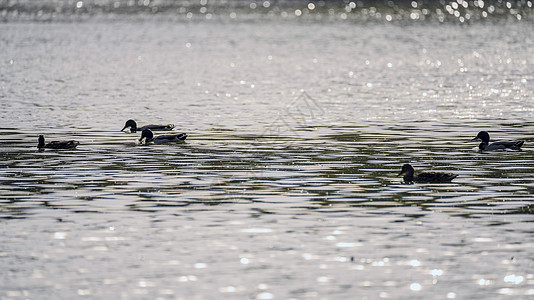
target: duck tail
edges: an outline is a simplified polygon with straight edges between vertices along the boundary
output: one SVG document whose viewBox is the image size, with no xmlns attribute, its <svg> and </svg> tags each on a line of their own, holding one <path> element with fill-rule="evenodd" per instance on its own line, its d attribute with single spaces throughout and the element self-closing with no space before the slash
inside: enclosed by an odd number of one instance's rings
<svg viewBox="0 0 534 300">
<path fill-rule="evenodd" d="M 524 142 L 525 141 L 516 141 L 512 147 L 513 149 L 517 149 L 518 150 L 523 146 Z"/>
<path fill-rule="evenodd" d="M 79 144 L 79 142 L 74 140 L 70 140 L 70 141 L 65 142 L 63 146 L 61 147 L 64 147 L 66 149 L 72 149 L 76 148 Z"/>
</svg>

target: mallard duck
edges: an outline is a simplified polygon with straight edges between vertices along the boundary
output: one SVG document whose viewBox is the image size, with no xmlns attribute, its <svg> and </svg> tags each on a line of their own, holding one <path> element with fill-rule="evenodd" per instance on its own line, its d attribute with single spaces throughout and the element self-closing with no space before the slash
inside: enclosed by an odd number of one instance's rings
<svg viewBox="0 0 534 300">
<path fill-rule="evenodd" d="M 153 132 L 149 129 L 145 129 L 142 131 L 141 138 L 138 140 L 142 143 L 143 139 L 145 139 L 145 144 L 153 143 L 158 144 L 173 143 L 180 142 L 184 142 L 187 137 L 187 134 L 185 133 L 176 134 L 162 135 L 154 137 Z"/>
<path fill-rule="evenodd" d="M 168 131 L 173 130 L 175 126 L 173 124 L 161 125 L 156 125 L 150 124 L 152 125 L 146 125 L 141 127 L 137 127 L 137 122 L 136 124 L 135 120 L 129 119 L 131 120 L 126 121 L 124 128 L 120 131 L 124 131 L 126 128 L 130 128 L 130 133 L 134 133 L 138 131 L 142 131 L 145 129 L 149 129 L 153 131 Z"/>
<path fill-rule="evenodd" d="M 513 150 L 520 150 L 525 141 L 500 141 L 489 144 L 490 138 L 489 133 L 485 131 L 480 131 L 476 137 L 471 140 L 474 141 L 478 139 L 482 141 L 479 145 L 479 149 L 482 151 L 487 151 L 504 150 L 508 149 Z"/>
<path fill-rule="evenodd" d="M 54 141 L 47 143 L 45 143 L 45 139 L 43 135 L 39 135 L 37 148 L 40 150 L 44 150 L 45 148 L 54 149 L 72 149 L 76 148 L 79 143 L 79 142 L 73 140 L 67 141 Z"/>
<path fill-rule="evenodd" d="M 403 179 L 405 183 L 410 184 L 415 182 L 424 183 L 438 183 L 449 182 L 458 176 L 452 173 L 438 172 L 423 172 L 416 174 L 414 169 L 412 165 L 408 164 L 403 164 L 401 172 L 397 176 L 404 175 Z"/>
</svg>

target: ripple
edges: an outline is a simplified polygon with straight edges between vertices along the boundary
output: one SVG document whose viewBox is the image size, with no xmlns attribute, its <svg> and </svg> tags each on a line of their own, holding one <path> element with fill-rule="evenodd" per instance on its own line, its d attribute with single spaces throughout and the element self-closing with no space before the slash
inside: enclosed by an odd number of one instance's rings
<svg viewBox="0 0 534 300">
<path fill-rule="evenodd" d="M 532 108 L 532 31 L 528 22 L 482 22 L 465 26 L 454 25 L 459 20 L 437 26 L 419 26 L 425 3 L 406 2 L 415 17 L 408 26 L 399 26 L 393 14 L 387 24 L 364 21 L 383 8 L 372 10 L 364 3 L 342 4 L 346 20 L 337 22 L 317 1 L 311 14 L 308 2 L 284 12 L 285 5 L 257 3 L 255 10 L 270 8 L 243 21 L 238 10 L 231 22 L 219 19 L 205 0 L 203 12 L 192 2 L 193 12 L 174 11 L 168 18 L 150 10 L 162 1 L 112 1 L 118 5 L 140 3 L 158 17 L 132 14 L 89 17 L 86 13 L 68 16 L 68 22 L 11 22 L 12 15 L 1 25 L 0 43 L 5 59 L 0 62 L 0 221 L 4 243 L 0 244 L 0 297 L 77 297 L 84 295 L 100 299 L 138 298 L 159 295 L 194 295 L 218 300 L 223 292 L 239 298 L 299 298 L 404 297 L 495 298 L 502 294 L 525 295 L 532 294 L 533 205 Z M 190 137 L 181 145 L 138 145 L 139 135 L 119 131 L 129 117 L 144 123 L 174 123 Z M 459 176 L 447 184 L 401 184 L 400 167 L 409 161 L 418 170 L 453 172 Z M 486 128 L 495 140 L 526 139 L 525 149 L 519 152 L 478 153 L 472 137 Z M 81 142 L 76 150 L 40 152 L 35 148 L 39 133 L 50 139 L 75 139 Z M 213 12 L 211 20 L 202 23 L 196 18 Z M 183 21 L 179 17 L 190 12 L 191 20 Z M 464 18 L 463 2 L 456 2 Z"/>
</svg>

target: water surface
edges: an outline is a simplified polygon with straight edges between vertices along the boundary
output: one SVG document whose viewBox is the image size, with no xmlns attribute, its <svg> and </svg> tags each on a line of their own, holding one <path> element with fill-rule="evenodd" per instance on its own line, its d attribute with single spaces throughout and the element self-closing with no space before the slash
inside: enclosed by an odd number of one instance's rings
<svg viewBox="0 0 534 300">
<path fill-rule="evenodd" d="M 528 298 L 534 293 L 532 212 L 534 183 L 532 141 L 534 38 L 529 22 L 489 22 L 469 24 L 363 22 L 270 17 L 241 21 L 228 18 L 194 21 L 136 14 L 110 18 L 100 17 L 64 22 L 17 21 L 0 24 L 0 213 L 3 241 L 0 247 L 0 299 L 68 299 L 84 297 L 102 299 L 214 299 L 223 297 L 244 299 L 449 298 L 469 299 Z M 173 123 L 190 137 L 184 145 L 137 145 L 138 135 L 119 131 L 130 117 L 141 123 Z M 406 161 L 419 170 L 450 171 L 459 175 L 452 183 L 403 185 L 396 176 Z M 522 152 L 479 153 L 471 140 L 479 130 L 489 130 L 493 139 L 525 139 Z M 76 139 L 82 144 L 75 150 L 38 152 L 36 146 L 39 133 L 50 139 Z"/>
</svg>

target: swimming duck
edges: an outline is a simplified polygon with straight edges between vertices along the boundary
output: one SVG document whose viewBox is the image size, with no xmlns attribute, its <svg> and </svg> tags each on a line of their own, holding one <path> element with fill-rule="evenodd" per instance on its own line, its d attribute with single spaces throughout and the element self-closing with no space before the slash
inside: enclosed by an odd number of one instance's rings
<svg viewBox="0 0 534 300">
<path fill-rule="evenodd" d="M 141 127 L 137 127 L 137 123 L 133 120 L 131 119 L 127 121 L 126 122 L 124 128 L 120 131 L 124 131 L 126 128 L 130 128 L 130 133 L 134 133 L 138 131 L 142 131 L 145 129 L 149 129 L 153 131 L 168 131 L 173 130 L 175 126 L 173 124 L 161 125 L 146 125 Z"/>
<path fill-rule="evenodd" d="M 43 135 L 39 135 L 37 148 L 40 150 L 44 150 L 45 148 L 56 149 L 75 149 L 78 144 L 79 146 L 79 142 L 73 140 L 67 141 L 53 141 L 45 144 L 45 139 Z"/>
<path fill-rule="evenodd" d="M 403 164 L 401 172 L 397 176 L 405 175 L 403 177 L 404 183 L 411 184 L 415 182 L 424 183 L 438 183 L 449 182 L 458 176 L 452 173 L 438 172 L 422 172 L 414 175 L 415 171 L 412 165 L 408 164 Z"/>
<path fill-rule="evenodd" d="M 154 137 L 153 132 L 149 129 L 145 129 L 142 131 L 141 138 L 138 140 L 142 143 L 143 139 L 145 139 L 145 144 L 148 144 L 152 142 L 156 144 L 174 143 L 179 142 L 183 142 L 187 138 L 187 134 L 185 133 L 176 134 L 168 135 L 162 135 Z"/>
<path fill-rule="evenodd" d="M 483 141 L 479 145 L 479 149 L 482 151 L 490 151 L 510 149 L 511 150 L 519 150 L 524 143 L 524 141 L 500 141 L 489 144 L 490 138 L 489 133 L 485 131 L 480 131 L 476 137 L 471 140 L 473 141 L 479 139 Z"/>
</svg>

